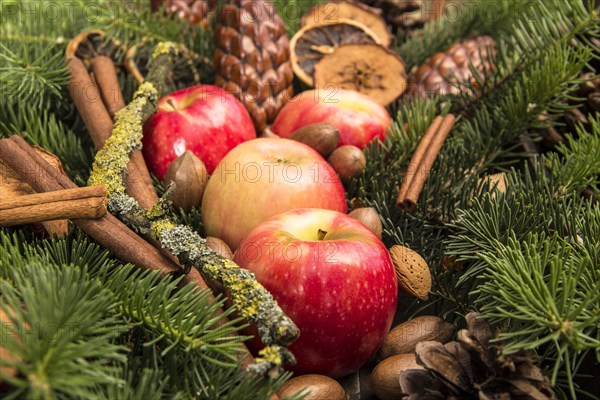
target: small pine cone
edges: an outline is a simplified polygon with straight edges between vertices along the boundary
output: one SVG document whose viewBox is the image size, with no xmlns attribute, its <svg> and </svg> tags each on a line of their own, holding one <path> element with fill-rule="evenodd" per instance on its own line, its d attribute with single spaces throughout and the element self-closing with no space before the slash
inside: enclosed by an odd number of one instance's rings
<svg viewBox="0 0 600 400">
<path fill-rule="evenodd" d="M 453 45 L 445 51 L 436 54 L 414 72 L 410 80 L 409 93 L 417 96 L 457 94 L 470 91 L 470 87 L 476 87 L 478 80 L 482 80 L 494 67 L 492 61 L 495 56 L 495 42 L 490 36 L 483 36 L 465 41 Z M 478 75 L 473 74 L 474 69 Z"/>
<path fill-rule="evenodd" d="M 157 12 L 164 3 L 165 5 L 165 13 L 176 15 L 182 19 L 187 21 L 191 24 L 200 24 L 207 25 L 210 14 L 216 6 L 217 0 L 152 0 L 152 10 Z"/>
<path fill-rule="evenodd" d="M 277 14 L 273 2 L 266 0 L 228 0 L 222 10 L 215 32 L 215 49 L 213 61 L 216 72 L 215 84 L 222 87 L 240 99 L 246 106 L 254 122 L 257 133 L 262 132 L 275 118 L 278 112 L 293 95 L 293 75 L 289 51 L 289 40 L 284 23 Z"/>
<path fill-rule="evenodd" d="M 441 16 L 444 10 L 445 0 L 361 0 L 360 2 L 380 10 L 382 15 L 390 27 L 393 33 L 403 32 L 408 35 L 419 29 L 423 28 L 424 24 Z"/>
<path fill-rule="evenodd" d="M 417 363 L 425 369 L 404 370 L 400 375 L 400 384 L 405 400 L 423 400 L 438 399 L 453 400 L 510 399 L 533 400 L 555 400 L 556 398 L 547 379 L 536 364 L 534 356 L 524 351 L 506 355 L 501 354 L 501 345 L 492 342 L 498 335 L 486 321 L 480 319 L 478 314 L 471 313 L 466 316 L 467 328 L 458 332 L 457 340 L 446 344 L 433 341 L 420 342 L 416 349 Z M 436 391 L 435 397 L 431 395 L 431 391 Z"/>
</svg>

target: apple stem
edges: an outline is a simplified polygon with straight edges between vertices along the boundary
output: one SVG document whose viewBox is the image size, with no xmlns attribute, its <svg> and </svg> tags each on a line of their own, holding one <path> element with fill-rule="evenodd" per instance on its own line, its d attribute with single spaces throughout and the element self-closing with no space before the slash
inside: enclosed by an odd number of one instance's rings
<svg viewBox="0 0 600 400">
<path fill-rule="evenodd" d="M 324 240 L 324 239 L 328 232 L 324 230 L 320 229 L 318 231 L 318 240 Z"/>
<path fill-rule="evenodd" d="M 166 103 L 171 107 L 173 111 L 175 111 L 177 110 L 177 106 L 173 99 L 171 98 L 170 98 L 166 100 Z"/>
</svg>

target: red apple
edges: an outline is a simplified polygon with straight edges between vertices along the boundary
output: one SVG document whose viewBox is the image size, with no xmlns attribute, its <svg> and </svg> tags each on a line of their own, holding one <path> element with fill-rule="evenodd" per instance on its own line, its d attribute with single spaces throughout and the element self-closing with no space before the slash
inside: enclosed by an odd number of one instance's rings
<svg viewBox="0 0 600 400">
<path fill-rule="evenodd" d="M 272 131 L 282 137 L 288 138 L 296 131 L 304 126 L 316 123 L 328 123 L 333 125 L 339 130 L 340 138 L 338 146 L 353 145 L 362 148 L 376 138 L 384 139 L 391 124 L 391 119 L 385 108 L 367 96 L 355 91 L 347 90 L 327 90 L 320 89 L 303 92 L 295 97 L 283 107 L 271 127 Z"/>
<path fill-rule="evenodd" d="M 300 337 L 289 347 L 297 359 L 297 364 L 290 368 L 296 372 L 325 374 L 334 377 L 344 376 L 356 370 L 376 352 L 391 326 L 397 303 L 397 283 L 393 265 L 386 247 L 377 236 L 361 223 L 348 215 L 329 210 L 309 209 L 297 209 L 276 216 L 262 223 L 243 240 L 234 256 L 234 261 L 242 267 L 254 272 L 258 281 L 270 291 L 283 310 L 300 328 Z M 255 339 L 250 345 L 253 351 L 261 349 L 260 341 Z"/>
<path fill-rule="evenodd" d="M 204 162 L 208 173 L 212 173 L 218 163 L 232 148 L 245 141 L 256 138 L 256 133 L 250 116 L 244 105 L 228 92 L 216 86 L 210 85 L 198 85 L 177 91 L 159 100 L 157 112 L 148 119 L 144 125 L 143 154 L 150 169 L 158 178 L 162 180 L 170 164 L 188 149 Z"/>
<path fill-rule="evenodd" d="M 246 142 L 233 149 L 218 165 L 206 186 L 202 202 L 202 219 L 206 235 L 221 238 L 235 251 L 241 240 L 263 221 L 274 215 L 294 209 L 306 207 L 321 208 L 345 212 L 347 207 L 344 189 L 334 170 L 317 152 L 308 146 L 294 140 L 277 138 L 262 138 Z"/>
</svg>

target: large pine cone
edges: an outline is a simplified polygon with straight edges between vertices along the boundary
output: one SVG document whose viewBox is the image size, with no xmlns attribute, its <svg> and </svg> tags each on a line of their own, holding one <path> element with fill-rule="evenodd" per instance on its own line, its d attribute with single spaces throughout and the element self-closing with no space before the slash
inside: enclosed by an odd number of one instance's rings
<svg viewBox="0 0 600 400">
<path fill-rule="evenodd" d="M 215 84 L 224 88 L 242 101 L 250 113 L 258 133 L 262 132 L 275 118 L 278 112 L 293 95 L 293 75 L 289 51 L 289 41 L 284 23 L 277 14 L 272 1 L 256 0 L 228 0 L 222 9 L 215 33 L 216 46 L 213 61 L 216 72 Z"/>
<path fill-rule="evenodd" d="M 360 2 L 381 10 L 382 15 L 390 27 L 393 33 L 403 32 L 410 35 L 413 32 L 422 28 L 426 22 L 436 19 L 442 15 L 444 10 L 445 0 L 360 0 Z"/>
<path fill-rule="evenodd" d="M 470 87 L 476 87 L 479 80 L 483 80 L 487 73 L 495 69 L 492 61 L 495 55 L 495 42 L 490 36 L 483 36 L 465 41 L 453 45 L 445 51 L 436 54 L 414 72 L 410 80 L 410 94 L 423 96 L 434 95 L 458 94 L 470 91 Z M 475 70 L 478 75 L 474 75 Z"/>
<path fill-rule="evenodd" d="M 466 316 L 468 328 L 459 331 L 457 340 L 444 345 L 438 342 L 428 341 L 419 343 L 416 349 L 417 363 L 425 368 L 406 370 L 400 374 L 400 384 L 406 400 L 471 400 L 494 399 L 549 400 L 556 399 L 548 381 L 542 374 L 532 354 L 523 351 L 509 355 L 501 355 L 501 346 L 491 342 L 496 337 L 496 333 L 488 323 L 480 319 L 476 313 L 471 313 Z"/>
<path fill-rule="evenodd" d="M 191 24 L 199 24 L 208 25 L 208 20 L 217 3 L 217 0 L 151 0 L 152 11 L 158 11 L 163 4 L 165 5 L 165 12 L 168 14 L 176 15 L 182 19 L 187 21 Z"/>
</svg>

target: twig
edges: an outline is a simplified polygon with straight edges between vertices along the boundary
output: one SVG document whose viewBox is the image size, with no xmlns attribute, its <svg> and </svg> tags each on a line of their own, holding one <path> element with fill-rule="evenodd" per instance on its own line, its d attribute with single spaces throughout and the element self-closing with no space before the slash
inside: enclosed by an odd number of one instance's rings
<svg viewBox="0 0 600 400">
<path fill-rule="evenodd" d="M 234 304 L 241 315 L 256 324 L 261 338 L 266 347 L 251 370 L 261 374 L 280 370 L 283 364 L 294 363 L 294 357 L 285 346 L 294 341 L 299 336 L 299 330 L 292 320 L 286 316 L 270 294 L 256 279 L 252 272 L 240 268 L 230 260 L 226 259 L 206 246 L 206 241 L 189 227 L 175 224 L 166 217 L 167 212 L 174 187 L 170 186 L 161 200 L 146 213 L 135 200 L 126 194 L 123 178 L 129 154 L 141 146 L 142 132 L 142 123 L 156 110 L 158 99 L 164 84 L 165 73 L 172 68 L 176 47 L 169 42 L 157 45 L 146 81 L 140 86 L 133 99 L 118 115 L 112 135 L 97 154 L 89 181 L 90 185 L 105 184 L 108 191 L 108 204 L 109 210 L 132 228 L 159 241 L 164 248 L 177 257 L 187 270 L 193 267 L 199 268 L 202 273 L 211 279 L 222 283 L 229 293 Z"/>
</svg>

